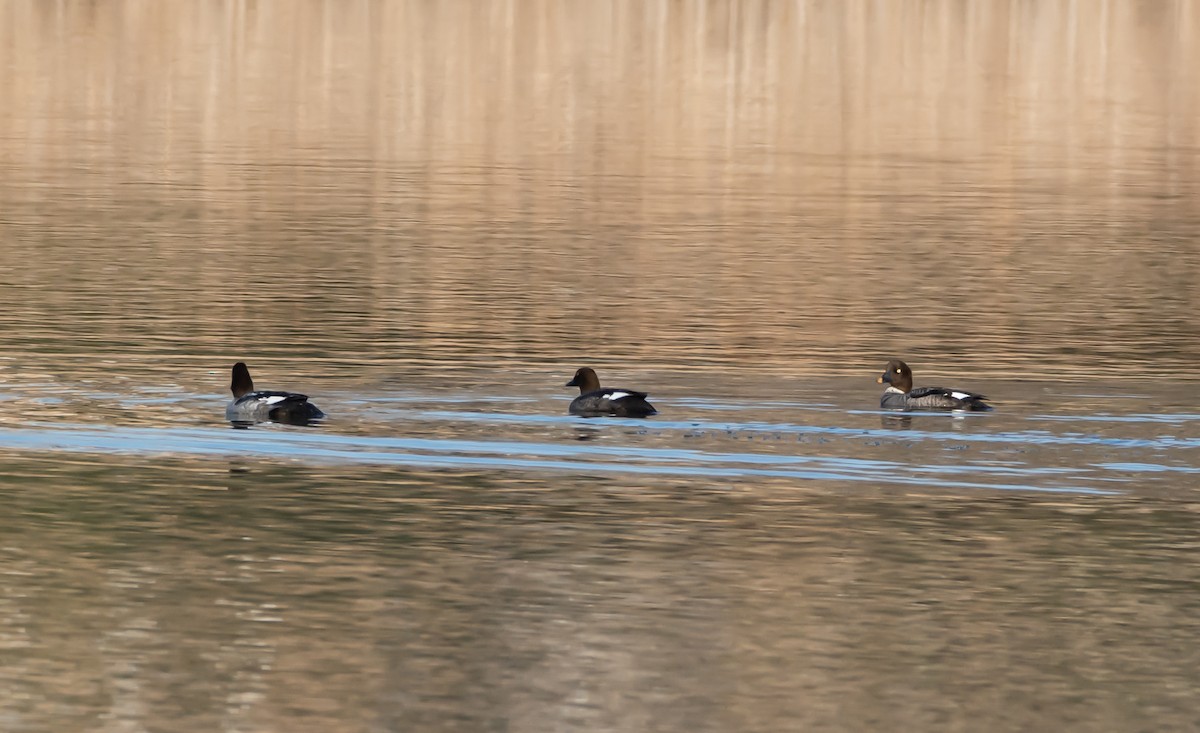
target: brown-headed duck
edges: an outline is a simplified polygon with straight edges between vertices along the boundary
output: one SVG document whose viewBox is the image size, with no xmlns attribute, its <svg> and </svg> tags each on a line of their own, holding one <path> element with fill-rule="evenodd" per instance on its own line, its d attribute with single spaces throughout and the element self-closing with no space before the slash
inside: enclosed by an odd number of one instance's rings
<svg viewBox="0 0 1200 733">
<path fill-rule="evenodd" d="M 247 366 L 242 362 L 237 362 L 232 369 L 231 389 L 234 398 L 226 408 L 226 419 L 234 423 L 275 422 L 302 425 L 325 417 L 324 413 L 313 404 L 309 403 L 306 395 L 281 391 L 256 391 Z"/>
<path fill-rule="evenodd" d="M 587 417 L 609 416 L 630 417 L 645 417 L 656 414 L 657 410 L 645 400 L 648 394 L 632 390 L 616 388 L 601 388 L 599 380 L 594 370 L 588 367 L 577 369 L 573 379 L 564 386 L 577 386 L 581 394 L 571 402 L 569 409 L 571 414 Z"/>
<path fill-rule="evenodd" d="M 922 387 L 914 389 L 911 368 L 902 360 L 891 360 L 877 382 L 889 385 L 882 394 L 880 404 L 882 409 L 903 410 L 940 410 L 986 411 L 993 408 L 985 402 L 988 398 L 979 394 L 962 390 L 934 387 Z"/>
</svg>

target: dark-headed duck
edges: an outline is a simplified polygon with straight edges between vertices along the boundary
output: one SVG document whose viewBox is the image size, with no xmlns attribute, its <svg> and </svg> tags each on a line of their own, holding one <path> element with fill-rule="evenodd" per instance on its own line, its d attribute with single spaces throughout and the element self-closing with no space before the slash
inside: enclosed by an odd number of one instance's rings
<svg viewBox="0 0 1200 733">
<path fill-rule="evenodd" d="M 962 390 L 934 387 L 913 388 L 912 371 L 907 364 L 899 360 L 891 360 L 877 382 L 889 385 L 882 394 L 880 404 L 882 409 L 909 410 L 950 410 L 983 411 L 993 409 L 985 402 L 988 398 L 982 395 Z"/>
<path fill-rule="evenodd" d="M 242 362 L 237 362 L 232 369 L 231 389 L 234 398 L 226 408 L 226 420 L 237 423 L 262 422 L 271 421 L 275 422 L 302 425 L 325 417 L 324 413 L 313 404 L 309 403 L 306 395 L 281 391 L 256 391 L 247 366 Z"/>
<path fill-rule="evenodd" d="M 580 395 L 571 402 L 569 409 L 571 414 L 587 417 L 608 416 L 631 417 L 645 417 L 656 414 L 657 410 L 645 400 L 648 394 L 628 389 L 602 388 L 594 370 L 588 367 L 577 369 L 573 379 L 564 386 L 577 386 L 580 390 Z"/>
</svg>

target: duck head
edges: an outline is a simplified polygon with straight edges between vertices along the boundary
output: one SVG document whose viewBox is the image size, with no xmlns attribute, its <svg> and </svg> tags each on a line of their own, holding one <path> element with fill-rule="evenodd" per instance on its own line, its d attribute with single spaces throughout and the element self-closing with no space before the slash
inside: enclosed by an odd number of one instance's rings
<svg viewBox="0 0 1200 733">
<path fill-rule="evenodd" d="M 581 394 L 600 389 L 600 382 L 594 370 L 589 367 L 584 367 L 577 370 L 572 380 L 568 382 L 565 386 L 578 386 Z"/>
<path fill-rule="evenodd" d="M 911 391 L 913 382 L 911 369 L 903 361 L 894 359 L 888 362 L 884 372 L 876 381 L 881 384 L 886 383 L 899 390 L 906 393 Z"/>
<path fill-rule="evenodd" d="M 232 369 L 232 373 L 231 390 L 235 399 L 254 391 L 253 382 L 247 367 L 243 362 L 237 362 Z"/>
</svg>

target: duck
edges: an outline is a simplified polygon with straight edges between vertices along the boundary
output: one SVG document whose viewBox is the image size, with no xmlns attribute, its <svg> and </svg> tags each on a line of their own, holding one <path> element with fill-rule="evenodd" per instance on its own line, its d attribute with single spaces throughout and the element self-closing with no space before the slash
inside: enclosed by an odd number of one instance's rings
<svg viewBox="0 0 1200 733">
<path fill-rule="evenodd" d="M 885 383 L 889 385 L 881 396 L 880 405 L 882 409 L 903 410 L 940 410 L 985 411 L 993 408 L 985 402 L 988 398 L 980 394 L 962 390 L 937 387 L 929 387 L 913 388 L 912 369 L 904 362 L 897 359 L 889 361 L 884 372 L 876 381 L 881 384 Z"/>
<path fill-rule="evenodd" d="M 282 391 L 256 391 L 246 363 L 236 362 L 232 369 L 231 390 L 234 398 L 226 408 L 226 419 L 236 423 L 273 422 L 301 425 L 326 417 L 324 413 L 314 404 L 310 403 L 306 395 Z"/>
<path fill-rule="evenodd" d="M 586 417 L 613 416 L 639 418 L 657 414 L 657 410 L 646 400 L 647 393 L 621 388 L 602 388 L 596 373 L 591 367 L 583 367 L 577 370 L 572 380 L 564 386 L 577 386 L 581 394 L 573 400 L 569 407 L 570 414 Z"/>
</svg>

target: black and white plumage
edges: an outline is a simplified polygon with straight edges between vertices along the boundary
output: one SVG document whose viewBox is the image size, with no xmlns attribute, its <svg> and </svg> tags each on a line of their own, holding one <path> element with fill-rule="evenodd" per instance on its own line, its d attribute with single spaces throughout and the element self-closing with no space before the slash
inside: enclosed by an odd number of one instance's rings
<svg viewBox="0 0 1200 733">
<path fill-rule="evenodd" d="M 657 410 L 646 400 L 646 393 L 620 388 L 602 388 L 594 370 L 588 367 L 577 369 L 573 379 L 564 386 L 577 386 L 580 390 L 580 395 L 571 402 L 569 409 L 571 414 L 586 417 L 612 416 L 625 417 L 645 417 L 657 414 Z"/>
<path fill-rule="evenodd" d="M 907 410 L 949 410 L 982 411 L 990 410 L 993 408 L 985 402 L 988 398 L 983 395 L 963 390 L 935 387 L 913 388 L 912 372 L 908 365 L 899 360 L 891 360 L 877 382 L 889 385 L 882 394 L 880 404 L 882 409 Z"/>
<path fill-rule="evenodd" d="M 247 366 L 242 362 L 237 362 L 232 369 L 231 389 L 234 398 L 226 408 L 226 419 L 234 423 L 273 422 L 302 425 L 325 417 L 324 413 L 315 405 L 309 402 L 306 395 L 282 391 L 256 391 Z"/>
</svg>

